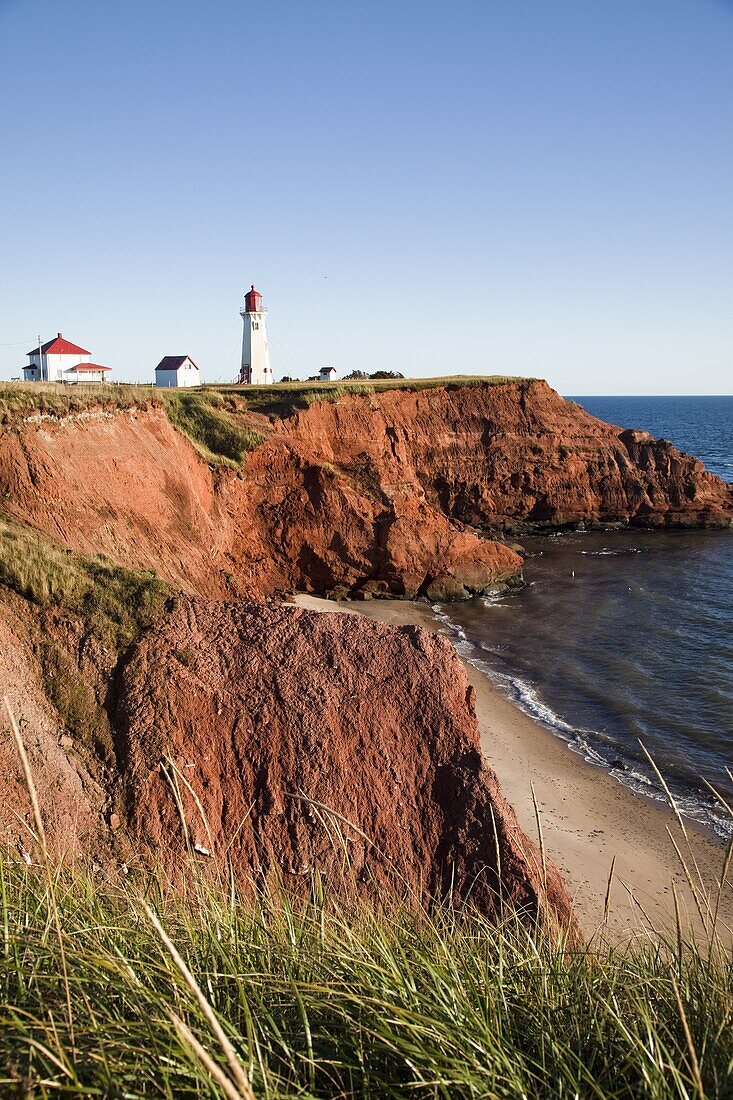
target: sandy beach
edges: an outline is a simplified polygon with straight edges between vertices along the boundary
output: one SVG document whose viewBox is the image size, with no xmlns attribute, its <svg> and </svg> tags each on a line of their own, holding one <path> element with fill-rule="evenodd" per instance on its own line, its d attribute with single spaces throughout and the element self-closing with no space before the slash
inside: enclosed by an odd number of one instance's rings
<svg viewBox="0 0 733 1100">
<path fill-rule="evenodd" d="M 670 833 L 679 847 L 692 875 L 698 880 L 692 857 L 709 894 L 716 900 L 726 849 L 693 825 L 685 821 L 686 840 L 673 813 L 663 805 L 630 792 L 602 770 L 585 762 L 538 722 L 530 718 L 496 691 L 488 677 L 465 661 L 468 677 L 476 692 L 476 706 L 483 750 L 525 832 L 536 840 L 538 831 L 532 793 L 534 787 L 546 850 L 565 876 L 582 930 L 589 938 L 601 926 L 612 865 L 607 927 L 608 936 L 617 941 L 644 935 L 649 929 L 672 930 L 675 920 L 675 896 L 685 925 L 701 934 L 703 924 Z M 403 601 L 334 602 L 300 594 L 295 600 L 300 606 L 323 612 L 361 614 L 395 626 L 414 622 L 432 631 L 443 629 L 428 605 Z M 733 891 L 728 883 L 722 892 L 717 927 L 723 938 L 730 938 L 733 925 Z M 712 919 L 702 906 L 708 925 Z"/>
</svg>

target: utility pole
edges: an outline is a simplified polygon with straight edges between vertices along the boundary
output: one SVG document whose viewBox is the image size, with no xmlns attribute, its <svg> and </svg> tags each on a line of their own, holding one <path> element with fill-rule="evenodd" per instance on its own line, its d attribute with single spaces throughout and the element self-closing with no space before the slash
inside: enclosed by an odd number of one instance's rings
<svg viewBox="0 0 733 1100">
<path fill-rule="evenodd" d="M 41 337 L 39 333 L 38 337 L 39 355 L 39 365 L 40 381 L 44 381 L 43 374 L 42 346 Z"/>
</svg>

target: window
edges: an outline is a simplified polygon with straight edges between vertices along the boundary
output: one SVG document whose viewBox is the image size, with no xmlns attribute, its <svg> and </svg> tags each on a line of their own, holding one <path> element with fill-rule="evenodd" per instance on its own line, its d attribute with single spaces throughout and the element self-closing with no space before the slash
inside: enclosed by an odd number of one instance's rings
<svg viewBox="0 0 733 1100">
<path fill-rule="evenodd" d="M 252 328 L 254 329 L 258 329 L 259 327 L 259 323 L 257 322 L 253 322 L 252 324 Z"/>
</svg>

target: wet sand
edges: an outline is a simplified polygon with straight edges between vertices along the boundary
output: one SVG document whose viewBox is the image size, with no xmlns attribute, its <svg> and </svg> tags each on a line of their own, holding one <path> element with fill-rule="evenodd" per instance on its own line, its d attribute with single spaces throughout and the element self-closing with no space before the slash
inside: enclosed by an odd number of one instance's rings
<svg viewBox="0 0 733 1100">
<path fill-rule="evenodd" d="M 724 846 L 685 821 L 686 841 L 671 810 L 623 787 L 604 771 L 585 762 L 539 722 L 533 720 L 495 690 L 488 676 L 464 661 L 469 680 L 476 690 L 476 707 L 483 751 L 526 833 L 537 840 L 537 825 L 532 792 L 534 786 L 546 851 L 562 871 L 574 900 L 577 917 L 586 936 L 591 937 L 603 923 L 604 907 L 612 863 L 613 873 L 609 898 L 607 932 L 616 942 L 647 934 L 652 929 L 670 932 L 675 925 L 675 893 L 684 924 L 700 935 L 704 927 L 669 833 L 673 836 L 694 878 L 693 858 L 714 905 L 725 855 Z M 428 605 L 402 601 L 334 602 L 302 595 L 295 598 L 299 606 L 326 612 L 360 614 L 392 625 L 418 624 L 434 632 L 442 628 Z M 728 883 L 721 896 L 718 931 L 728 941 L 733 935 L 733 890 Z M 711 917 L 702 906 L 709 925 Z"/>
</svg>

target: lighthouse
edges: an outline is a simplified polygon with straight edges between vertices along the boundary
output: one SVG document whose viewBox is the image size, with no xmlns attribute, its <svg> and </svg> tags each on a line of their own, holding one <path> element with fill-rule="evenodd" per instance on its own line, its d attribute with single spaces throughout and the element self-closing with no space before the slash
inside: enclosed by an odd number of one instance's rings
<svg viewBox="0 0 733 1100">
<path fill-rule="evenodd" d="M 262 297 L 252 284 L 249 292 L 245 295 L 243 308 L 240 309 L 244 327 L 243 333 L 241 367 L 238 382 L 242 384 L 271 384 L 273 380 L 269 359 L 266 325 L 266 311 L 262 304 Z"/>
</svg>

